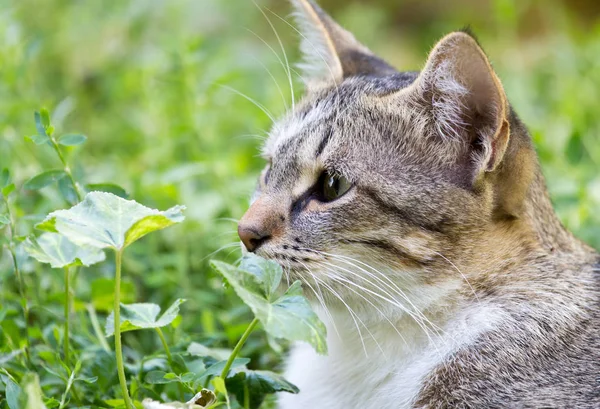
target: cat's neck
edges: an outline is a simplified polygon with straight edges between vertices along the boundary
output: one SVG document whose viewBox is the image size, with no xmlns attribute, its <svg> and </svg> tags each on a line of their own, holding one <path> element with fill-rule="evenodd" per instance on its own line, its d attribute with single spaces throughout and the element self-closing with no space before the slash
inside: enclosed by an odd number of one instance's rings
<svg viewBox="0 0 600 409">
<path fill-rule="evenodd" d="M 535 180 L 532 181 L 525 204 L 524 219 L 530 226 L 535 234 L 535 238 L 543 250 L 548 253 L 567 253 L 578 254 L 582 256 L 588 255 L 594 251 L 582 242 L 573 236 L 573 234 L 565 228 L 558 218 L 553 208 L 541 170 L 537 169 Z"/>
</svg>

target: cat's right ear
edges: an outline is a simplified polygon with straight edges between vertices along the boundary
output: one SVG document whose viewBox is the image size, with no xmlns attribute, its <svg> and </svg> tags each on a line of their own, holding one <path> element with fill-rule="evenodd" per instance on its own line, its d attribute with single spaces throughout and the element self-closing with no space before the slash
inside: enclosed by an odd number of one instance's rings
<svg viewBox="0 0 600 409">
<path fill-rule="evenodd" d="M 339 83 L 345 78 L 355 75 L 387 75 L 397 71 L 381 59 L 377 57 L 366 47 L 357 41 L 353 35 L 338 24 L 312 0 L 290 0 L 295 10 L 294 15 L 298 26 L 301 38 L 301 48 L 304 62 L 300 65 L 305 82 L 324 81 Z"/>
<path fill-rule="evenodd" d="M 474 177 L 486 171 L 492 171 L 498 167 L 502 160 L 507 147 L 510 135 L 508 103 L 502 86 L 487 57 L 472 35 L 466 32 L 454 32 L 440 40 L 430 54 L 427 63 L 412 88 L 416 94 L 418 103 L 428 115 L 432 115 L 438 137 L 453 145 L 471 146 L 471 154 L 475 167 L 473 171 Z"/>
</svg>

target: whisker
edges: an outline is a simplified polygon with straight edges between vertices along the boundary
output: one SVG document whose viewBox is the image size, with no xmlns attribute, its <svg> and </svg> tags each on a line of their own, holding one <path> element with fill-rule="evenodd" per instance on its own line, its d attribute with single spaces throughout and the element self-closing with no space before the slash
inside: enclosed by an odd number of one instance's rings
<svg viewBox="0 0 600 409">
<path fill-rule="evenodd" d="M 339 332 L 334 319 L 326 305 L 324 299 L 321 289 L 318 282 L 315 277 L 315 275 L 308 266 L 301 262 L 298 262 L 304 266 L 313 279 L 318 290 L 318 295 L 317 293 L 307 280 L 303 280 L 309 287 L 313 292 L 319 301 L 325 313 L 329 319 L 332 324 L 337 335 L 340 340 L 343 340 Z"/>
<path fill-rule="evenodd" d="M 243 135 L 238 135 L 233 138 L 236 139 L 240 140 L 247 139 L 253 139 L 261 141 L 263 141 L 267 139 L 267 137 L 263 135 L 257 134 L 241 134 Z"/>
<path fill-rule="evenodd" d="M 339 283 L 347 289 L 351 291 L 363 299 L 378 311 L 381 315 L 392 327 L 395 331 L 402 339 L 406 345 L 408 345 L 407 341 L 397 328 L 391 321 L 374 303 L 369 300 L 364 296 L 357 291 L 347 285 L 342 281 L 339 280 L 338 277 L 330 275 L 326 275 L 330 278 Z M 335 273 L 335 271 L 326 268 L 327 271 Z"/>
<path fill-rule="evenodd" d="M 470 288 L 478 303 L 480 303 L 480 300 L 477 294 L 466 277 L 458 267 L 451 261 L 443 255 L 440 253 L 436 251 L 433 252 L 438 255 L 444 259 L 446 261 L 455 269 L 456 269 L 468 285 Z"/>
<path fill-rule="evenodd" d="M 273 74 L 272 73 L 263 63 L 256 58 L 256 57 L 252 56 L 253 60 L 255 60 L 267 73 L 270 76 L 274 83 L 280 95 L 286 111 L 288 111 L 289 107 L 286 100 L 282 90 Z"/>
<path fill-rule="evenodd" d="M 226 244 L 218 249 L 209 254 L 200 260 L 201 261 L 203 261 L 212 256 L 226 249 L 236 246 L 240 246 L 240 243 L 238 242 L 232 242 L 234 243 L 230 243 Z M 228 255 L 231 254 L 230 252 Z"/>
<path fill-rule="evenodd" d="M 230 91 L 244 98 L 255 105 L 258 108 L 266 115 L 267 115 L 272 122 L 276 122 L 274 117 L 270 111 L 263 105 L 258 102 L 254 99 L 243 93 L 229 86 L 222 84 L 215 84 Z"/>
<path fill-rule="evenodd" d="M 214 219 L 216 221 L 229 221 L 237 224 L 239 221 L 238 219 L 223 217 Z"/>
<path fill-rule="evenodd" d="M 375 337 L 369 329 L 367 325 L 362 321 L 358 315 L 343 299 L 334 289 L 325 282 L 314 275 L 313 277 L 317 280 L 345 305 L 349 312 L 355 324 L 358 331 L 365 354 L 368 358 L 368 354 L 362 333 L 360 329 L 356 320 L 361 323 L 364 328 L 369 334 L 384 356 L 385 358 L 385 353 L 378 342 Z"/>
<path fill-rule="evenodd" d="M 295 97 L 294 93 L 292 77 L 291 76 L 289 63 L 286 52 L 280 37 L 276 29 L 269 18 L 266 14 L 261 7 L 260 7 L 253 1 L 254 5 L 259 9 L 261 13 L 267 21 L 273 32 L 274 33 L 279 44 L 284 58 L 287 69 L 285 71 L 287 75 L 289 83 L 291 95 L 292 109 L 293 111 L 295 108 Z"/>
<path fill-rule="evenodd" d="M 427 327 L 421 318 L 421 315 L 416 316 L 410 311 L 396 300 L 392 296 L 392 299 L 387 298 L 378 293 L 371 290 L 352 281 L 344 279 L 338 276 L 337 278 L 360 289 L 389 303 L 394 306 L 398 307 L 412 318 L 423 331 L 433 345 L 437 345 L 431 337 L 430 338 L 429 332 Z M 345 271 L 354 275 L 364 280 L 364 278 L 350 270 L 344 269 L 343 267 L 337 266 L 329 263 L 325 263 L 335 268 L 340 268 Z M 373 285 L 373 283 L 367 280 L 366 280 L 369 284 Z M 376 286 L 375 287 L 382 291 L 382 289 Z M 435 335 L 439 337 L 439 333 Z"/>
<path fill-rule="evenodd" d="M 338 260 L 338 261 L 345 262 L 348 264 L 357 268 L 366 274 L 375 279 L 379 282 L 382 282 L 382 280 L 367 271 L 354 263 L 358 263 L 361 264 L 375 272 L 385 279 L 389 283 L 388 288 L 392 286 L 397 294 L 407 301 L 417 314 L 425 320 L 433 329 L 438 330 L 444 331 L 436 325 L 431 322 L 414 304 L 410 299 L 400 288 L 397 284 L 392 281 L 389 277 L 373 267 L 359 260 L 350 257 L 339 255 L 324 252 L 320 252 L 323 254 Z"/>
<path fill-rule="evenodd" d="M 285 19 L 274 12 L 268 8 L 266 8 L 269 12 L 278 18 L 290 27 L 306 41 L 313 49 L 319 57 L 326 65 L 331 76 L 332 81 L 335 85 L 337 90 L 337 82 L 335 76 L 331 67 L 329 64 L 319 51 L 319 48 L 315 46 L 315 44 L 310 41 L 306 36 L 293 25 Z M 339 89 L 338 94 L 339 96 Z"/>
</svg>

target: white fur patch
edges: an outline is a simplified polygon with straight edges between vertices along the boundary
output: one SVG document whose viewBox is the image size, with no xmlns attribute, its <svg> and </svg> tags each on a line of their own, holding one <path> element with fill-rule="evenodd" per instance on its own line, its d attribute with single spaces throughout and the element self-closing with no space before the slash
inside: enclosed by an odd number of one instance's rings
<svg viewBox="0 0 600 409">
<path fill-rule="evenodd" d="M 402 336 L 386 321 L 363 321 L 366 327 L 361 327 L 364 343 L 360 340 L 353 320 L 342 311 L 332 311 L 339 337 L 331 323 L 328 324 L 328 336 L 329 356 L 319 356 L 308 346 L 304 344 L 294 346 L 289 359 L 285 377 L 301 389 L 298 395 L 280 394 L 280 409 L 320 408 L 335 409 L 397 409 L 410 407 L 416 398 L 426 376 L 461 347 L 472 344 L 478 336 L 494 327 L 503 317 L 502 311 L 494 306 L 476 303 L 455 315 L 436 336 L 433 332 L 429 338 L 424 332 L 410 317 L 402 316 L 393 321 Z"/>
</svg>

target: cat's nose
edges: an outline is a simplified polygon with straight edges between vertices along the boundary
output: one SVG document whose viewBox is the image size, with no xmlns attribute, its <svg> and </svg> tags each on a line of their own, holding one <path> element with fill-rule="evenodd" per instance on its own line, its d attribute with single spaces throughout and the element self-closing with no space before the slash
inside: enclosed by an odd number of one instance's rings
<svg viewBox="0 0 600 409">
<path fill-rule="evenodd" d="M 261 245 L 271 237 L 270 234 L 264 231 L 259 231 L 254 229 L 250 227 L 243 227 L 242 225 L 238 225 L 238 234 L 241 240 L 246 248 L 249 252 L 254 252 Z"/>
<path fill-rule="evenodd" d="M 250 252 L 254 252 L 262 245 L 281 232 L 285 218 L 279 214 L 277 201 L 264 197 L 259 197 L 250 207 L 238 224 L 238 234 L 246 249 Z"/>
</svg>

